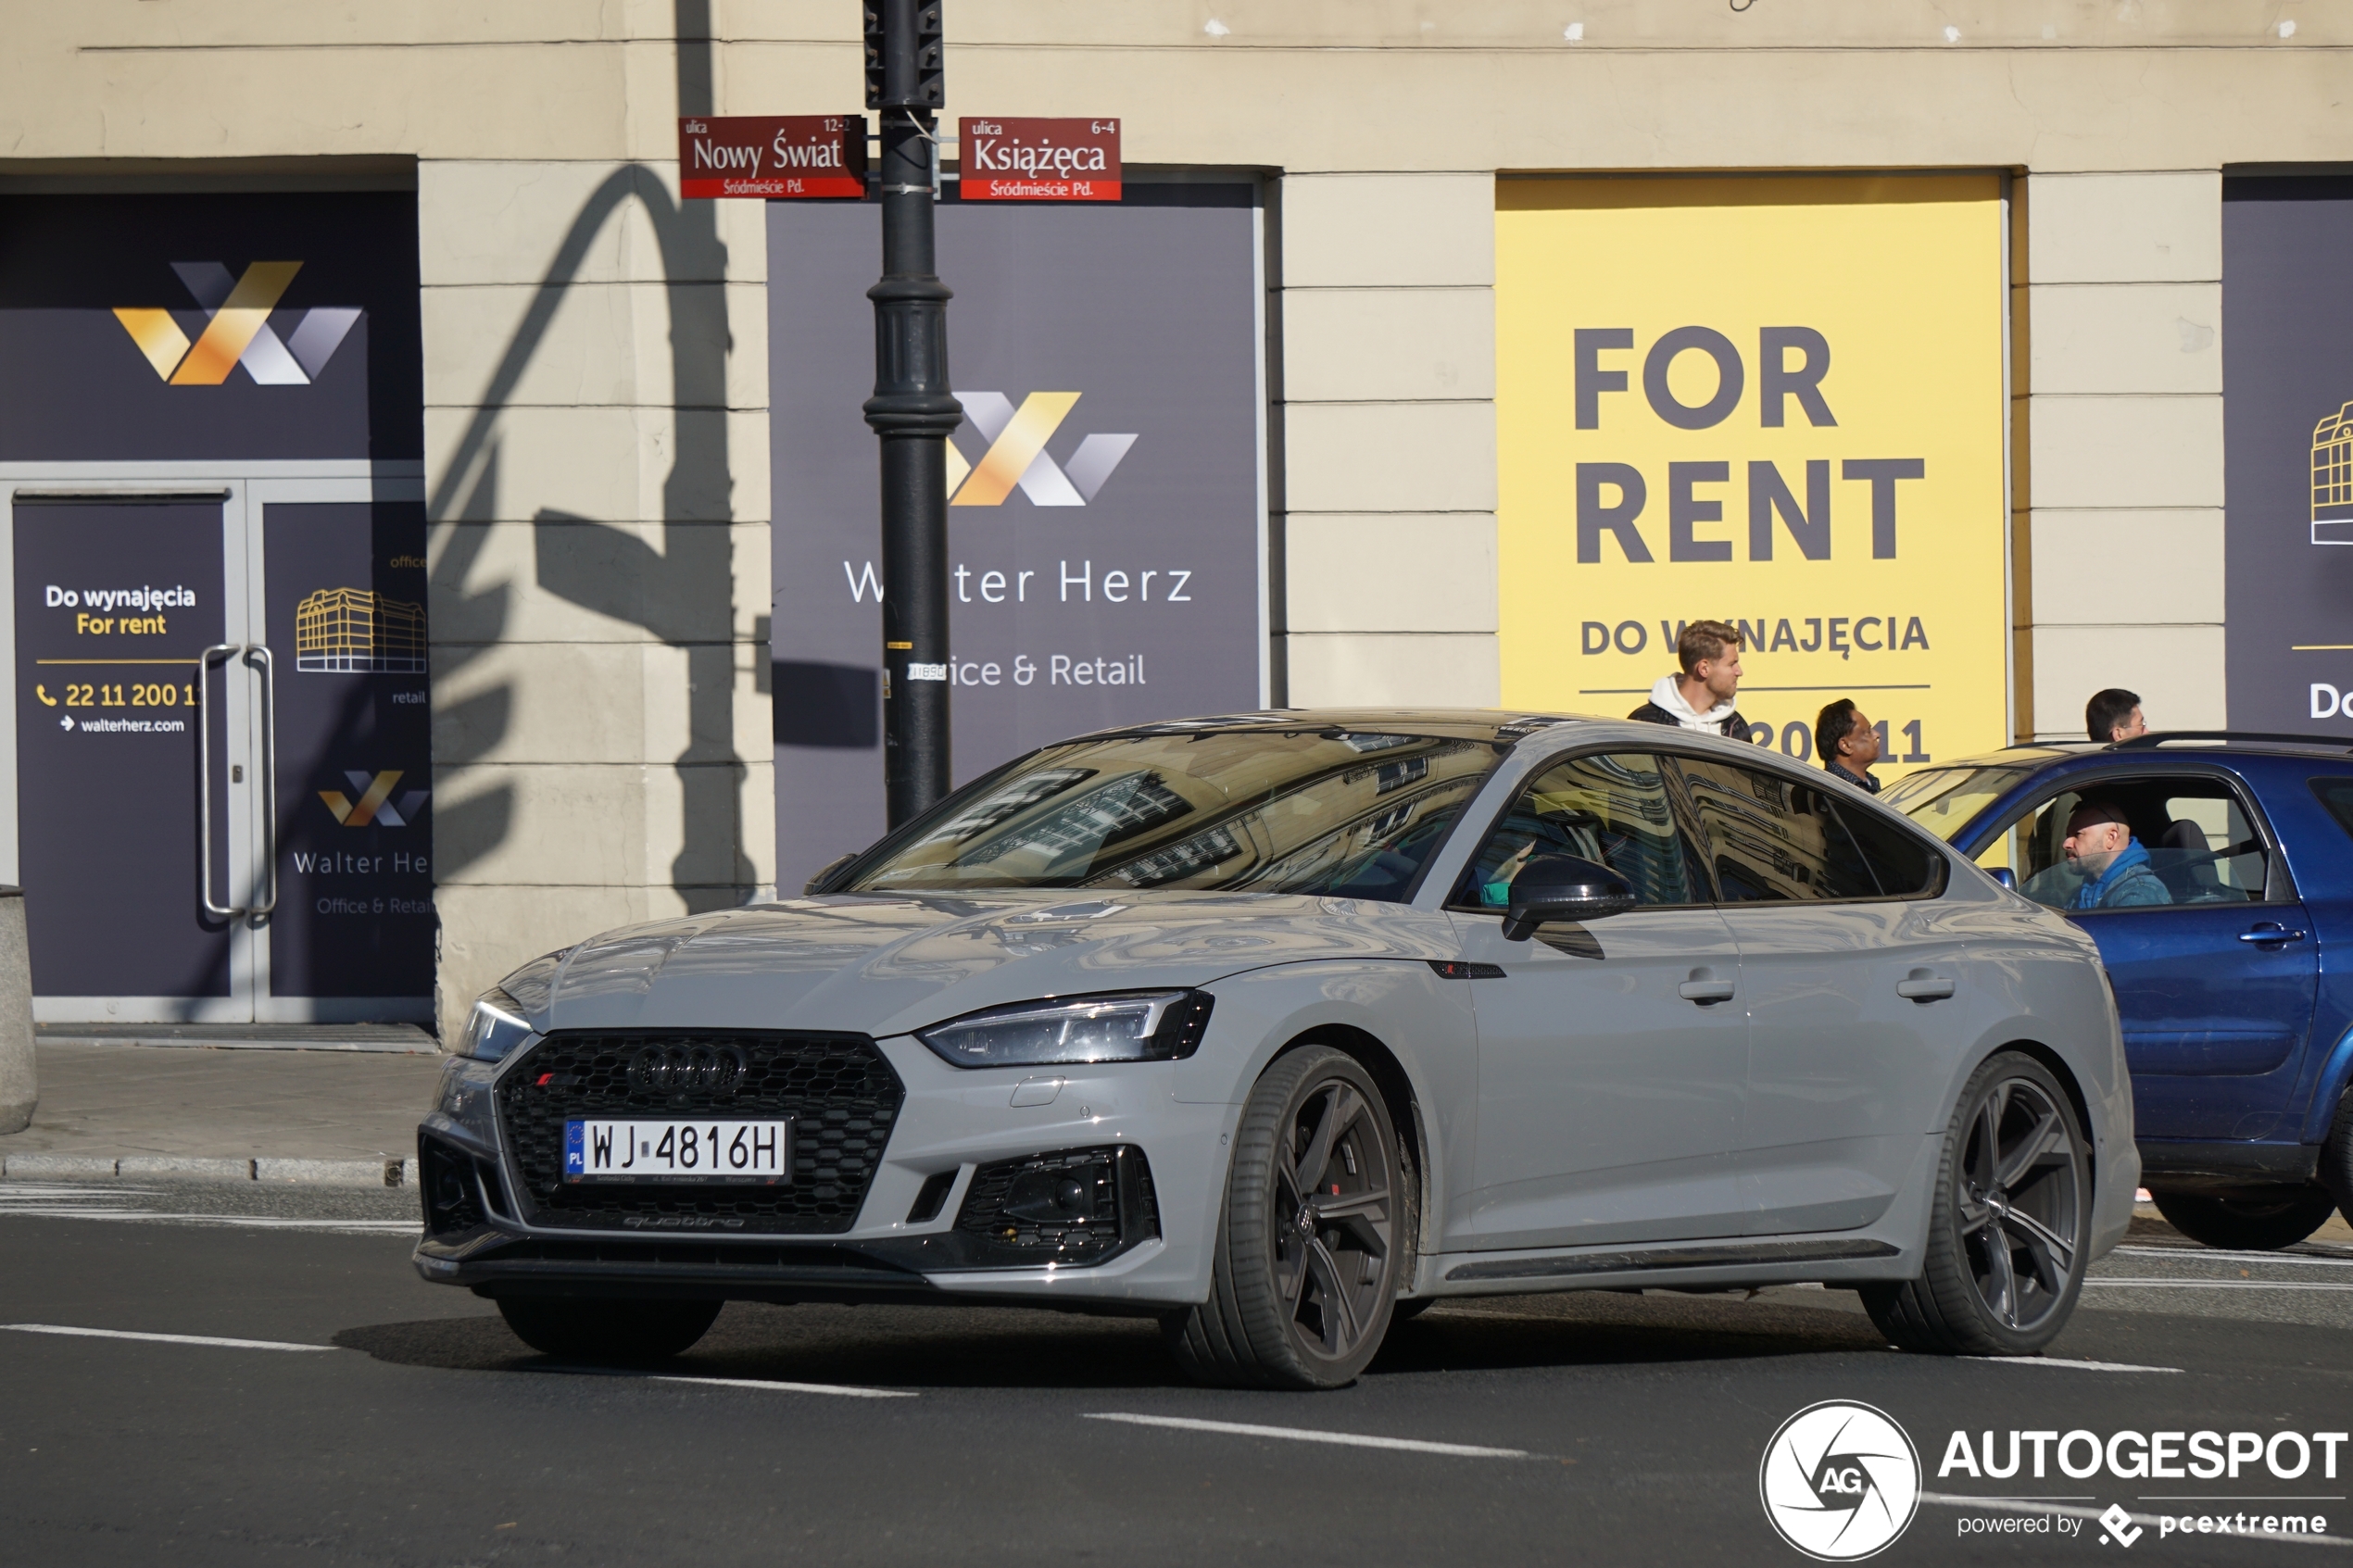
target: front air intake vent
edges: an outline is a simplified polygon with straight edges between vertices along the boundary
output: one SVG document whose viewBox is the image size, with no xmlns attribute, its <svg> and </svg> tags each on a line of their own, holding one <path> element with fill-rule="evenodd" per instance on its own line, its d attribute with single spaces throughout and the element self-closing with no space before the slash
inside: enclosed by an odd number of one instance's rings
<svg viewBox="0 0 2353 1568">
<path fill-rule="evenodd" d="M 1144 1152 L 1130 1144 L 1052 1152 L 980 1166 L 972 1180 L 954 1226 L 975 1246 L 975 1265 L 1097 1264 L 1160 1235 L 1156 1198 Z"/>
</svg>

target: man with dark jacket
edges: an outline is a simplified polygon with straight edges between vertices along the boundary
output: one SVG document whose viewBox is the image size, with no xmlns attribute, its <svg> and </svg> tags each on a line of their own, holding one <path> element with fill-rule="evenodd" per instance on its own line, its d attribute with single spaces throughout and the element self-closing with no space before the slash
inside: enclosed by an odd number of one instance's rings
<svg viewBox="0 0 2353 1568">
<path fill-rule="evenodd" d="M 1732 703 L 1742 673 L 1740 635 L 1735 629 L 1720 621 L 1702 620 L 1684 626 L 1676 648 L 1681 674 L 1661 677 L 1653 689 L 1650 699 L 1627 717 L 1738 739 L 1748 739 L 1747 724 Z"/>
<path fill-rule="evenodd" d="M 1881 787 L 1869 770 L 1881 756 L 1878 732 L 1851 698 L 1840 698 L 1819 710 L 1815 729 L 1815 748 L 1827 771 L 1841 781 L 1875 795 Z"/>
</svg>

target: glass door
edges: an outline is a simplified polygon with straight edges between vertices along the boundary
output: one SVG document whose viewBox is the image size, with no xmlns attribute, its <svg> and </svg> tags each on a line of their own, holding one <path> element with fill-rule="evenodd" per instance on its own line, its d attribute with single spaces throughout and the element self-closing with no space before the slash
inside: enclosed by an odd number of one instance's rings
<svg viewBox="0 0 2353 1568">
<path fill-rule="evenodd" d="M 243 506 L 234 485 L 17 486 L 9 496 L 16 875 L 25 889 L 36 1016 L 45 1021 L 232 1021 L 252 1016 L 248 909 L 257 902 L 255 772 L 242 764 L 254 741 L 252 673 L 221 655 L 242 629 Z"/>
<path fill-rule="evenodd" d="M 425 670 L 423 507 L 415 482 L 345 477 L 173 483 L 144 475 L 136 484 L 45 483 L 6 485 L 6 646 L 13 664 L 1 725 L 15 752 L 1 779 L 18 881 L 25 887 L 37 1019 L 51 1022 L 409 1022 L 429 1020 L 436 935 L 430 866 L 430 713 Z"/>
<path fill-rule="evenodd" d="M 425 533 L 422 498 L 387 497 L 383 482 L 258 481 L 251 488 L 253 634 L 273 668 L 275 814 L 268 850 L 278 896 L 257 961 L 256 1015 L 264 1021 L 415 1022 L 430 1019 L 437 935 L 431 871 L 431 724 L 427 671 Z"/>
</svg>

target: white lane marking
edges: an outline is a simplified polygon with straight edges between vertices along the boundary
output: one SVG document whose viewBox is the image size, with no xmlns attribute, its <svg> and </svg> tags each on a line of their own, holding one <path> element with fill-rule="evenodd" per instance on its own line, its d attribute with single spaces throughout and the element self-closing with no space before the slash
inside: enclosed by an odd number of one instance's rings
<svg viewBox="0 0 2353 1568">
<path fill-rule="evenodd" d="M 2343 1284 L 2317 1282 L 2241 1280 L 2204 1280 L 2130 1277 L 2123 1278 L 2093 1276 L 2084 1281 L 2085 1286 L 2190 1289 L 2208 1290 L 2221 1289 L 2340 1292 L 2353 1292 L 2353 1283 Z"/>
<path fill-rule="evenodd" d="M 283 1351 L 334 1351 L 340 1347 L 325 1345 L 102 1329 L 86 1327 L 26 1323 L 0 1324 L 0 1330 L 72 1336 L 83 1336 L 151 1342 Z"/>
<path fill-rule="evenodd" d="M 25 1217 L 174 1223 L 359 1234 L 413 1235 L 422 1231 L 420 1220 L 320 1219 L 268 1216 L 239 1216 L 131 1210 L 8 1207 L 0 1209 L 0 1217 Z"/>
<path fill-rule="evenodd" d="M 144 1185 L 135 1186 L 112 1183 L 103 1186 L 18 1182 L 0 1182 L 0 1203 L 19 1200 L 44 1200 L 51 1198 L 75 1197 L 117 1197 L 126 1195 L 148 1195 L 157 1189 Z"/>
<path fill-rule="evenodd" d="M 2052 1367 L 2105 1372 L 2127 1373 L 2180 1374 L 2181 1368 L 2032 1356 L 1962 1356 L 1956 1359 L 2007 1364 Z"/>
<path fill-rule="evenodd" d="M 2353 1267 L 2353 1257 L 2320 1256 L 2284 1252 L 2250 1252 L 2186 1248 L 2120 1246 L 2112 1249 L 2112 1254 L 2168 1258 L 2231 1263 L 2253 1262 L 2330 1267 Z"/>
<path fill-rule="evenodd" d="M 1918 1495 L 1920 1501 L 1957 1507 L 1978 1508 L 2078 1518 L 2097 1521 L 2103 1517 L 2105 1511 L 2096 1508 L 2019 1499 L 1966 1496 L 1921 1491 Z M 2353 1539 L 2328 1535 L 2264 1534 L 2259 1532 L 2210 1537 L 2208 1539 L 2239 1539 L 2345 1548 L 2353 1546 Z M 2156 1514 L 2128 1513 L 2128 1521 L 2147 1529 L 2158 1527 L 2161 1520 Z"/>
<path fill-rule="evenodd" d="M 1464 1457 L 1523 1459 L 1533 1456 L 1523 1450 L 1265 1425 L 1119 1412 L 1088 1413 L 1085 1418 L 1156 1427 Z"/>
<path fill-rule="evenodd" d="M 914 1391 L 884 1389 L 794 1382 L 666 1374 L 653 1374 L 645 1380 L 703 1385 L 733 1388 L 742 1388 L 868 1399 L 912 1398 L 918 1397 Z"/>
</svg>

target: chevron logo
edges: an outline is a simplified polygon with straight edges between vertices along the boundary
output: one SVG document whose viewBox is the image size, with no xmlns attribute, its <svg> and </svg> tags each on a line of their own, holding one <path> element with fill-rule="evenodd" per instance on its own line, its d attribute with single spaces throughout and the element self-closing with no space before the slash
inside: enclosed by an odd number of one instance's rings
<svg viewBox="0 0 2353 1568">
<path fill-rule="evenodd" d="M 403 793 L 396 808 L 390 797 L 404 771 L 391 770 L 371 774 L 365 771 L 345 771 L 356 800 L 340 790 L 320 791 L 318 796 L 341 825 L 353 829 L 373 825 L 395 828 L 406 826 L 424 807 L 431 791 L 413 790 Z"/>
<path fill-rule="evenodd" d="M 1135 434 L 1088 434 L 1062 465 L 1046 453 L 1045 447 L 1082 395 L 1076 392 L 1031 392 L 1017 408 L 1003 394 L 996 392 L 959 392 L 968 422 L 990 444 L 977 466 L 972 465 L 950 439 L 947 448 L 948 481 L 953 506 L 999 506 L 1017 485 L 1035 507 L 1082 507 L 1091 503 L 1138 438 Z"/>
<path fill-rule="evenodd" d="M 172 263 L 173 270 L 203 312 L 199 335 L 192 342 L 180 318 L 196 313 L 152 307 L 117 307 L 113 313 L 162 381 L 176 386 L 220 386 L 239 365 L 257 385 L 308 385 L 323 370 L 362 312 L 358 307 L 319 307 L 298 314 L 284 340 L 270 325 L 271 313 L 304 263 L 297 261 L 254 261 L 236 278 L 219 261 Z"/>
</svg>

